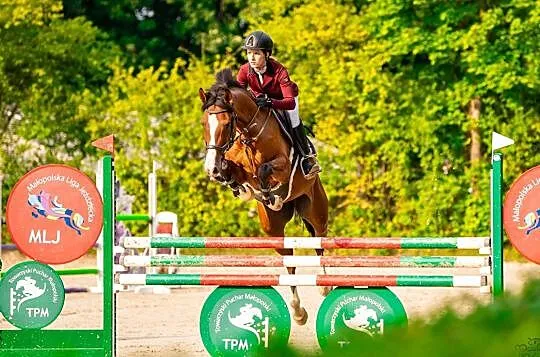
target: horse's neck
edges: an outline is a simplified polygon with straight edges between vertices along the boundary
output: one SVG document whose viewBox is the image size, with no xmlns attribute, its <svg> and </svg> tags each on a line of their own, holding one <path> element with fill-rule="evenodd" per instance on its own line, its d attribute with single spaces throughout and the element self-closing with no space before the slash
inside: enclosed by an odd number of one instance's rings
<svg viewBox="0 0 540 357">
<path fill-rule="evenodd" d="M 238 118 L 238 127 L 244 139 L 256 139 L 250 145 L 259 153 L 262 160 L 268 159 L 275 156 L 276 152 L 280 151 L 287 156 L 289 155 L 289 146 L 287 141 L 282 137 L 279 125 L 271 110 L 265 109 L 259 109 L 249 96 L 245 91 L 238 90 L 234 92 L 235 100 L 239 105 L 235 108 Z M 246 133 L 245 129 L 249 130 Z"/>
<path fill-rule="evenodd" d="M 234 93 L 236 101 L 240 104 L 235 108 L 238 118 L 238 128 L 246 135 L 245 128 L 249 131 L 249 136 L 253 137 L 257 136 L 259 132 L 264 126 L 264 130 L 268 130 L 270 125 L 273 120 L 271 109 L 269 113 L 267 109 L 259 109 L 255 103 L 252 100 L 247 91 L 237 89 Z M 266 125 L 265 127 L 265 121 L 269 121 Z"/>
<path fill-rule="evenodd" d="M 260 118 L 261 111 L 259 111 L 256 105 L 252 101 L 248 93 L 242 90 L 238 90 L 234 92 L 235 97 L 235 101 L 240 104 L 235 108 L 236 113 L 238 117 L 238 125 L 241 130 L 248 128 L 249 130 L 249 126 L 257 122 Z"/>
</svg>

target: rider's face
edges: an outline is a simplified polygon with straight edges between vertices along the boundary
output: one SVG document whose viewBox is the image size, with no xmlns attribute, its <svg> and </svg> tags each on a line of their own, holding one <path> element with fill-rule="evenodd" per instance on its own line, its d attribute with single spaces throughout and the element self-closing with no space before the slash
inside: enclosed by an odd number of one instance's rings
<svg viewBox="0 0 540 357">
<path fill-rule="evenodd" d="M 248 49 L 247 51 L 247 55 L 248 61 L 251 65 L 253 67 L 258 69 L 262 69 L 265 66 L 266 62 L 265 54 L 262 50 L 256 49 Z"/>
</svg>

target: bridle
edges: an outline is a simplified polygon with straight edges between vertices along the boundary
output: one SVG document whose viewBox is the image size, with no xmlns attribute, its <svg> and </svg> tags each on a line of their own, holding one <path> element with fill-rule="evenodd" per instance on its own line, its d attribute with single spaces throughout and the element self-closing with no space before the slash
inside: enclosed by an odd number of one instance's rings
<svg viewBox="0 0 540 357">
<path fill-rule="evenodd" d="M 229 138 L 227 142 L 220 146 L 216 145 L 212 145 L 206 144 L 206 151 L 213 149 L 224 153 L 230 149 L 236 140 L 236 129 L 238 118 L 237 114 L 234 110 L 226 109 L 214 112 L 208 111 L 206 112 L 210 115 L 215 115 L 225 113 L 232 113 L 231 126 L 229 134 Z"/>
<path fill-rule="evenodd" d="M 268 110 L 268 113 L 262 126 L 258 133 L 252 137 L 249 135 L 249 131 L 252 126 L 256 124 L 255 119 L 261 108 L 257 106 L 257 110 L 251 118 L 246 127 L 242 129 L 238 129 L 237 122 L 238 124 L 238 116 L 234 108 L 229 109 L 225 109 L 217 111 L 205 111 L 210 115 L 215 115 L 225 113 L 232 113 L 231 124 L 228 141 L 224 144 L 219 146 L 217 145 L 206 145 L 206 151 L 213 149 L 219 151 L 223 154 L 229 150 L 233 145 L 235 141 L 243 136 L 244 137 L 240 140 L 243 144 L 248 145 L 254 142 L 258 139 L 265 129 L 267 125 L 271 112 L 271 110 Z M 236 135 L 237 130 L 241 135 Z"/>
</svg>

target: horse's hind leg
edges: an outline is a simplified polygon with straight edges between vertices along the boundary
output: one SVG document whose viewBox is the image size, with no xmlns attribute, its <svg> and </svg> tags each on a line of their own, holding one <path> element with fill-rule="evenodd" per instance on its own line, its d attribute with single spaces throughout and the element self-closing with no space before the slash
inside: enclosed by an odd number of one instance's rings
<svg viewBox="0 0 540 357">
<path fill-rule="evenodd" d="M 268 236 L 279 237 L 283 237 L 285 234 L 285 225 L 292 219 L 294 212 L 294 205 L 291 203 L 286 203 L 280 211 L 274 211 L 266 207 L 262 203 L 258 202 L 257 208 L 262 228 Z M 302 307 L 296 286 L 291 286 L 292 295 L 293 295 L 290 305 L 293 310 L 293 318 L 297 324 L 304 325 L 307 321 L 308 315 L 306 310 Z M 293 249 L 275 249 L 281 255 L 293 255 Z M 295 274 L 296 267 L 287 267 L 288 274 Z"/>
<path fill-rule="evenodd" d="M 326 194 L 318 176 L 311 192 L 311 197 L 303 196 L 296 201 L 296 209 L 302 217 L 303 221 L 311 235 L 315 237 L 326 237 L 328 230 L 328 202 Z M 320 287 L 320 294 L 326 297 L 333 288 L 329 286 Z M 318 256 L 324 256 L 324 249 L 315 249 Z M 322 273 L 326 275 L 326 267 L 322 265 Z"/>
<path fill-rule="evenodd" d="M 303 219 L 305 225 L 308 230 L 313 237 L 322 237 L 326 235 L 324 234 L 317 234 L 314 229 L 310 222 L 306 219 Z M 330 286 L 321 286 L 319 289 L 321 295 L 323 296 L 327 296 L 333 288 Z M 315 249 L 317 255 L 322 257 L 324 254 L 324 249 Z M 326 275 L 326 267 L 324 265 L 321 267 L 323 275 Z"/>
</svg>

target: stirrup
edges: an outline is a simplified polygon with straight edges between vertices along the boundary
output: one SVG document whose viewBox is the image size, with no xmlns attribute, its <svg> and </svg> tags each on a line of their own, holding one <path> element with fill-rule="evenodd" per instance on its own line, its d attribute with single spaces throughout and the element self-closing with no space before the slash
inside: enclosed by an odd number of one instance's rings
<svg viewBox="0 0 540 357">
<path fill-rule="evenodd" d="M 314 158 L 316 156 L 314 155 L 309 155 L 311 156 L 306 156 L 301 158 L 300 161 L 300 169 L 304 177 L 309 180 L 310 179 L 314 178 L 316 175 L 322 171 L 322 169 L 317 160 L 316 159 L 314 164 L 311 168 L 309 172 L 305 172 L 303 164 L 304 161 L 310 158 Z"/>
</svg>

